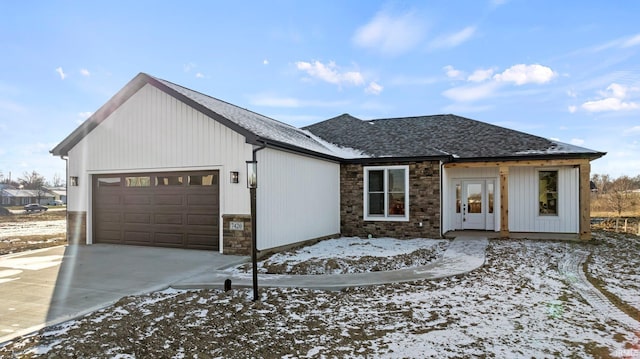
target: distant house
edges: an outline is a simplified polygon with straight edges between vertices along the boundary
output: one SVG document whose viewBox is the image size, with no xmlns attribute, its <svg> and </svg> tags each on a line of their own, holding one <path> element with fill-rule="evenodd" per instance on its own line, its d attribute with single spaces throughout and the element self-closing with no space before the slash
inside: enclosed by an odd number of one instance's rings
<svg viewBox="0 0 640 359">
<path fill-rule="evenodd" d="M 209 249 L 231 254 L 246 254 L 250 251 L 251 223 L 256 220 L 258 250 L 272 250 L 307 240 L 343 234 L 348 236 L 439 237 L 456 230 L 485 230 L 505 238 L 516 232 L 572 234 L 576 238 L 589 239 L 590 161 L 605 154 L 454 115 L 440 115 L 363 121 L 346 114 L 300 129 L 181 86 L 141 73 L 50 152 L 54 155 L 68 158 L 68 237 L 83 243 L 108 243 Z M 256 158 L 258 178 L 256 218 L 251 215 L 246 162 Z"/>
<path fill-rule="evenodd" d="M 65 187 L 47 187 L 46 189 L 52 196 L 53 194 L 53 198 L 52 200 L 56 201 L 60 201 L 65 204 L 67 203 L 67 192 Z"/>
<path fill-rule="evenodd" d="M 54 195 L 46 191 L 42 190 L 14 189 L 12 188 L 5 188 L 0 191 L 0 197 L 3 205 L 14 206 L 27 205 L 25 204 L 36 203 L 45 204 L 54 199 Z"/>
</svg>

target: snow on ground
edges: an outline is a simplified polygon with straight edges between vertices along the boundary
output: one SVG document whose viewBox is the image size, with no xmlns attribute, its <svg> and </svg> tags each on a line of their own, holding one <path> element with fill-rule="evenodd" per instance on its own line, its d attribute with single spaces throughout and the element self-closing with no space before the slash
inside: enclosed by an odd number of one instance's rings
<svg viewBox="0 0 640 359">
<path fill-rule="evenodd" d="M 218 290 L 185 291 L 169 290 L 142 296 L 125 297 L 113 306 L 59 326 L 44 329 L 33 335 L 19 338 L 0 348 L 0 356 L 52 357 L 137 358 L 157 357 L 258 358 L 449 358 L 472 357 L 503 358 L 640 358 L 640 324 L 632 328 L 595 310 L 572 286 L 573 278 L 567 278 L 558 271 L 558 264 L 577 250 L 591 251 L 597 275 L 617 278 L 611 292 L 622 297 L 627 290 L 635 290 L 640 269 L 636 237 L 619 240 L 614 236 L 603 235 L 593 244 L 548 241 L 502 240 L 491 241 L 487 250 L 487 261 L 484 266 L 466 275 L 438 280 L 347 289 L 337 293 L 304 289 L 260 289 L 261 300 L 253 303 L 251 289 L 233 290 L 225 293 Z M 315 258 L 321 254 L 291 252 L 290 257 L 278 259 L 282 263 L 302 257 Z M 627 264 L 620 267 L 607 265 L 625 260 Z M 613 273 L 623 267 L 626 274 L 618 277 Z M 376 258 L 364 252 L 360 258 Z M 624 253 L 631 248 L 637 249 L 634 254 Z M 342 239 L 343 244 L 348 248 L 349 239 Z M 403 252 L 415 252 L 414 247 Z"/>
<path fill-rule="evenodd" d="M 15 222 L 10 222 L 0 223 L 0 239 L 4 239 L 23 236 L 30 236 L 47 235 L 65 233 L 66 231 L 66 220 L 41 221 Z"/>
<path fill-rule="evenodd" d="M 593 276 L 601 280 L 605 283 L 605 289 L 613 293 L 623 301 L 633 306 L 638 309 L 637 319 L 640 320 L 640 271 L 639 267 L 640 259 L 640 238 L 636 236 L 628 236 L 607 232 L 596 232 L 594 235 L 597 245 L 593 246 L 591 259 L 589 265 L 589 273 Z M 618 254 L 614 256 L 607 255 L 613 248 Z"/>
<path fill-rule="evenodd" d="M 393 270 L 424 265 L 440 257 L 449 244 L 449 240 L 423 239 L 424 238 L 402 240 L 391 238 L 370 238 L 345 237 L 341 238 L 324 240 L 313 245 L 289 251 L 278 253 L 258 262 L 259 273 L 290 274 L 332 274 L 357 273 L 387 270 Z M 250 263 L 238 267 L 228 268 L 228 272 L 236 274 L 249 273 L 251 268 Z"/>
</svg>

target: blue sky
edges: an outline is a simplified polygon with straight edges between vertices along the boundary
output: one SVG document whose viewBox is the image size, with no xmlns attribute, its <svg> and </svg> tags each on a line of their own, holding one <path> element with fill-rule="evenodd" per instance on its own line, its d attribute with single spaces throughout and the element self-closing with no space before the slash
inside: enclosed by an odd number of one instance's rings
<svg viewBox="0 0 640 359">
<path fill-rule="evenodd" d="M 48 152 L 138 73 L 145 72 L 300 127 L 346 113 L 366 119 L 451 113 L 609 153 L 592 163 L 592 173 L 640 176 L 640 50 L 639 1 L 523 1 L 519 0 L 382 2 L 372 1 L 111 1 L 4 1 L 0 17 L 0 172 L 14 179 L 34 170 L 48 178 L 65 175 L 65 163 Z"/>
</svg>

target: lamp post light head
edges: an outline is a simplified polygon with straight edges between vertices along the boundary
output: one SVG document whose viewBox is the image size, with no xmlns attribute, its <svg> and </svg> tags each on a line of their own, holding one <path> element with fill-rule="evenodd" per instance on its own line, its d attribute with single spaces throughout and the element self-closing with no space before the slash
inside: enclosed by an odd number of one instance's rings
<svg viewBox="0 0 640 359">
<path fill-rule="evenodd" d="M 247 161 L 247 187 L 251 189 L 253 189 L 257 188 L 257 161 Z"/>
</svg>

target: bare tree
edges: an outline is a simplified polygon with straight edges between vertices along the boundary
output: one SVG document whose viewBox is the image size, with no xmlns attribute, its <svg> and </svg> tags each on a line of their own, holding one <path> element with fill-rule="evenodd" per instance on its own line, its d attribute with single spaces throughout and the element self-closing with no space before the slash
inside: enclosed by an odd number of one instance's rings
<svg viewBox="0 0 640 359">
<path fill-rule="evenodd" d="M 619 218 L 623 211 L 636 204 L 634 202 L 635 199 L 632 192 L 634 183 L 628 176 L 622 176 L 612 181 L 608 188 L 606 195 L 607 202 L 611 210 L 617 213 Z"/>
<path fill-rule="evenodd" d="M 31 173 L 27 172 L 23 172 L 23 177 L 19 178 L 19 182 L 23 185 L 25 189 L 32 189 L 36 190 L 41 188 L 45 185 L 46 181 L 44 177 L 34 170 Z"/>
<path fill-rule="evenodd" d="M 62 179 L 58 173 L 53 174 L 52 185 L 54 187 L 63 187 L 64 185 L 64 183 Z"/>
</svg>

